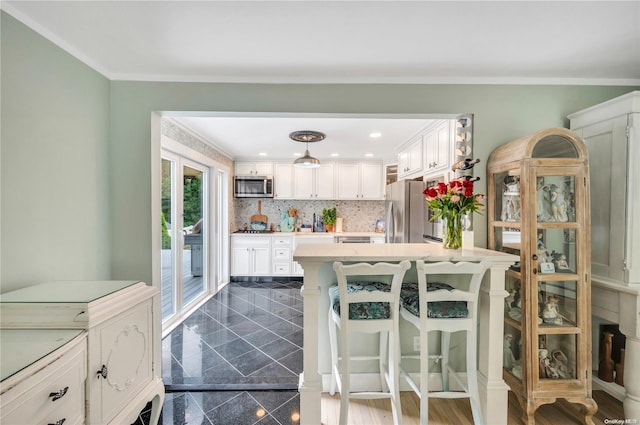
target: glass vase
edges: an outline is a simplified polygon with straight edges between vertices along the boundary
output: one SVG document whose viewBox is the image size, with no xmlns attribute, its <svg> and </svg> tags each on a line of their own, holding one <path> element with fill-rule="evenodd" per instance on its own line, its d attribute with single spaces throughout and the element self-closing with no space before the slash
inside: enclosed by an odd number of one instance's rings
<svg viewBox="0 0 640 425">
<path fill-rule="evenodd" d="M 446 249 L 460 249 L 462 246 L 462 223 L 461 216 L 457 215 L 456 216 L 450 217 L 444 220 L 444 224 L 443 247 Z"/>
</svg>

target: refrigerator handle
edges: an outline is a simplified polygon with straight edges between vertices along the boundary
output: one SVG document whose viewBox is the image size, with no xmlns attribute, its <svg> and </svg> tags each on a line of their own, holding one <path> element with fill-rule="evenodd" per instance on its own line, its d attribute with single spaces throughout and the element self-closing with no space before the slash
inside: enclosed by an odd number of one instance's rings
<svg viewBox="0 0 640 425">
<path fill-rule="evenodd" d="M 389 206 L 387 210 L 387 216 L 386 220 L 387 226 L 387 231 L 385 235 L 385 243 L 394 243 L 395 237 L 395 226 L 393 210 L 393 203 L 389 201 Z"/>
</svg>

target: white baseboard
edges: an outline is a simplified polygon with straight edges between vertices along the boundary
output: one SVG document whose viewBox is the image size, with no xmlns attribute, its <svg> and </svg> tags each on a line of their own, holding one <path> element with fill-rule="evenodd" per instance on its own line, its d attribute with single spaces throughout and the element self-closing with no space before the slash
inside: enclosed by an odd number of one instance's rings
<svg viewBox="0 0 640 425">
<path fill-rule="evenodd" d="M 592 379 L 592 390 L 600 390 L 604 391 L 613 397 L 622 402 L 623 402 L 626 394 L 625 388 L 613 382 L 610 383 L 602 380 L 595 376 L 595 370 Z"/>
</svg>

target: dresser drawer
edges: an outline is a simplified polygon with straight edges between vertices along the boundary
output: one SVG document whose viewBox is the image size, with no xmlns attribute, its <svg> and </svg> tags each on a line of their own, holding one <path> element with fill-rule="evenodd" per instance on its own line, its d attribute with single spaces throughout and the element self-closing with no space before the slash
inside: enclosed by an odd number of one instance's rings
<svg viewBox="0 0 640 425">
<path fill-rule="evenodd" d="M 290 246 L 291 244 L 291 237 L 276 236 L 272 238 L 273 245 L 276 246 Z"/>
<path fill-rule="evenodd" d="M 10 425 L 56 424 L 64 418 L 64 424 L 78 424 L 83 423 L 85 414 L 84 405 L 84 396 L 86 372 L 86 341 L 84 337 L 79 345 L 57 358 L 52 354 L 52 362 L 24 379 L 1 395 L 0 410 L 0 423 Z"/>
</svg>

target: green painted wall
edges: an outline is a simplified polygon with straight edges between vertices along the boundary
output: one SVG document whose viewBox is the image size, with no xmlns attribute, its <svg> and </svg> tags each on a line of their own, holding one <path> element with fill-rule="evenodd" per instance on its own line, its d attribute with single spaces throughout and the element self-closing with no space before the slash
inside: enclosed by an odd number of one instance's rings
<svg viewBox="0 0 640 425">
<path fill-rule="evenodd" d="M 109 215 L 108 210 L 109 80 L 99 74 L 3 12 L 1 20 L 1 135 L 2 145 L 1 168 L 1 292 L 53 279 L 110 279 Z"/>
<path fill-rule="evenodd" d="M 112 232 L 113 277 L 150 279 L 150 228 L 150 153 L 152 149 L 150 138 L 150 114 L 154 111 L 214 111 L 324 113 L 413 113 L 439 114 L 475 113 L 474 141 L 475 153 L 482 161 L 476 168 L 476 174 L 484 178 L 477 187 L 485 192 L 485 165 L 489 155 L 497 146 L 545 127 L 559 126 L 568 127 L 567 115 L 571 113 L 639 88 L 637 87 L 452 85 L 297 85 L 164 83 L 114 81 L 111 85 L 112 112 L 111 147 Z M 486 216 L 475 216 L 476 246 L 486 246 Z"/>
<path fill-rule="evenodd" d="M 215 111 L 270 112 L 475 114 L 475 155 L 483 160 L 476 172 L 484 179 L 478 187 L 484 191 L 485 162 L 492 150 L 501 144 L 545 127 L 568 126 L 565 115 L 639 88 L 639 87 L 453 85 L 301 85 L 110 82 L 52 44 L 3 13 L 2 18 L 2 276 L 3 290 L 47 279 L 106 278 L 151 280 L 151 160 L 153 150 L 160 148 L 151 144 L 151 112 L 156 111 Z M 486 245 L 486 224 L 484 216 L 476 218 L 476 245 Z"/>
</svg>

